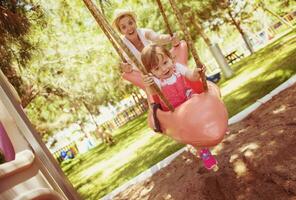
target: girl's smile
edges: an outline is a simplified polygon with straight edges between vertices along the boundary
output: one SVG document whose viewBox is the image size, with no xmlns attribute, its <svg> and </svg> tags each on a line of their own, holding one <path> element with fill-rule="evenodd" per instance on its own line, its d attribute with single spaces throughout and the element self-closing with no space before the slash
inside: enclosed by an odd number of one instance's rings
<svg viewBox="0 0 296 200">
<path fill-rule="evenodd" d="M 159 65 L 152 69 L 151 71 L 154 76 L 160 79 L 165 79 L 169 78 L 173 75 L 174 71 L 173 64 L 172 60 L 167 56 L 162 54 L 158 56 L 159 61 Z"/>
</svg>

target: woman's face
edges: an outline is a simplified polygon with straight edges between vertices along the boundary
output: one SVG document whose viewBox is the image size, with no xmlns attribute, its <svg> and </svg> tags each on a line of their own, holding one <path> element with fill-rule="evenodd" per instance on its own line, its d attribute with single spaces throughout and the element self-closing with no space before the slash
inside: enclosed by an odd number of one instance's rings
<svg viewBox="0 0 296 200">
<path fill-rule="evenodd" d="M 136 36 L 137 38 L 137 34 L 136 27 L 137 29 L 136 23 L 132 17 L 127 15 L 125 16 L 119 20 L 118 24 L 120 29 L 120 32 L 128 38 L 126 39 L 135 39 Z"/>
</svg>

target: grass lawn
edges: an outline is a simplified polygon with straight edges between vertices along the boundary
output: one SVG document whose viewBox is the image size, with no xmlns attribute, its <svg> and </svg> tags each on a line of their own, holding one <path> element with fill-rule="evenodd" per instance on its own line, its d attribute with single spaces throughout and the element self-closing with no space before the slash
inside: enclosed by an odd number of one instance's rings
<svg viewBox="0 0 296 200">
<path fill-rule="evenodd" d="M 145 114 L 130 122 L 118 130 L 114 133 L 116 145 L 109 147 L 102 145 L 97 146 L 87 153 L 79 155 L 75 159 L 63 162 L 61 167 L 82 197 L 89 200 L 96 200 L 105 195 L 124 183 L 163 159 L 182 147 L 183 145 L 177 143 L 166 137 L 152 133 L 147 127 L 146 122 L 146 116 Z M 253 103 L 254 101 L 268 93 L 277 86 L 296 73 L 296 29 L 263 49 L 231 66 L 235 72 L 235 76 L 228 80 L 222 80 L 220 84 L 221 90 L 224 97 L 224 101 L 231 117 Z"/>
</svg>

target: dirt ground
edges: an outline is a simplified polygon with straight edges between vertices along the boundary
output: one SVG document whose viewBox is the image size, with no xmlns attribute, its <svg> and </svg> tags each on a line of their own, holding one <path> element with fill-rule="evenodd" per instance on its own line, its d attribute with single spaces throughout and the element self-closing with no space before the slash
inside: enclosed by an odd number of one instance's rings
<svg viewBox="0 0 296 200">
<path fill-rule="evenodd" d="M 185 152 L 180 155 L 169 165 L 158 172 L 150 178 L 129 188 L 115 197 L 116 200 L 215 200 L 296 200 L 296 84 L 276 96 L 242 121 L 230 126 L 230 134 L 226 135 L 224 141 L 215 149 L 219 163 L 219 171 L 216 172 L 208 171 L 202 167 L 201 161 L 189 152 Z"/>
</svg>

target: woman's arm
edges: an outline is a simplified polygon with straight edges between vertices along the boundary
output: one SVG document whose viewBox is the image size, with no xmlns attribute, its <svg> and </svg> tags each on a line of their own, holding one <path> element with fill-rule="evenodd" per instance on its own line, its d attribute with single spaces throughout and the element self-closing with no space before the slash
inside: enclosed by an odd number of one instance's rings
<svg viewBox="0 0 296 200">
<path fill-rule="evenodd" d="M 189 80 L 192 81 L 198 81 L 200 78 L 200 73 L 205 71 L 204 66 L 201 70 L 200 68 L 190 69 L 187 67 L 179 63 L 176 63 L 176 70 L 178 71 Z"/>
<path fill-rule="evenodd" d="M 171 42 L 171 36 L 168 34 L 161 34 L 157 33 L 150 29 L 141 29 L 144 30 L 144 34 L 145 38 L 160 45 L 162 45 L 167 44 Z"/>
<path fill-rule="evenodd" d="M 193 69 L 187 69 L 186 74 L 185 72 L 185 76 L 188 80 L 193 81 L 198 81 L 200 78 L 200 73 L 201 69 L 199 68 L 194 68 L 196 69 L 191 70 Z"/>
<path fill-rule="evenodd" d="M 157 33 L 150 29 L 141 29 L 145 32 L 144 33 L 145 38 L 151 41 L 160 45 L 165 45 L 169 43 L 172 43 L 173 46 L 178 46 L 180 42 L 176 34 L 174 33 L 173 37 L 168 34 L 161 34 Z"/>
</svg>

